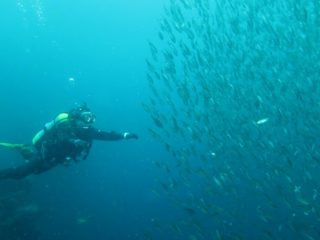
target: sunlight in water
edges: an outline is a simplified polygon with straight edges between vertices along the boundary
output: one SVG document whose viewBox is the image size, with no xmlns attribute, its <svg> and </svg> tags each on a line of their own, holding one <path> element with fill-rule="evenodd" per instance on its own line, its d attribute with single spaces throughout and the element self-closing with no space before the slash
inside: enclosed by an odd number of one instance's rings
<svg viewBox="0 0 320 240">
<path fill-rule="evenodd" d="M 41 26 L 45 26 L 46 18 L 45 20 L 43 4 L 41 1 L 42 0 L 31 0 L 33 1 L 29 4 L 26 0 L 17 0 L 17 4 L 18 10 L 22 13 L 24 22 L 29 22 L 30 20 L 29 18 L 31 17 L 36 19 L 37 25 Z M 28 16 L 26 15 L 31 14 Z"/>
<path fill-rule="evenodd" d="M 45 19 L 44 15 L 43 6 L 42 2 L 39 0 L 34 0 L 33 5 L 32 3 L 32 8 L 34 12 L 36 15 L 38 24 L 41 26 L 44 26 L 45 24 Z"/>
</svg>

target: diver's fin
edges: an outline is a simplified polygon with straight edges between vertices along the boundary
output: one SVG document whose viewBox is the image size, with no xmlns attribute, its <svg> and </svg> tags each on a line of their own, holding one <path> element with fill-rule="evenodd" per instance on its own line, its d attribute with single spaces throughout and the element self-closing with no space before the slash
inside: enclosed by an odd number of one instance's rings
<svg viewBox="0 0 320 240">
<path fill-rule="evenodd" d="M 26 144 L 14 144 L 10 143 L 0 142 L 0 146 L 9 148 L 20 149 L 26 146 L 24 145 Z"/>
<path fill-rule="evenodd" d="M 24 144 L 14 144 L 10 143 L 0 142 L 0 146 L 14 149 L 18 151 L 23 157 L 27 159 L 34 154 L 34 149 L 32 145 Z"/>
</svg>

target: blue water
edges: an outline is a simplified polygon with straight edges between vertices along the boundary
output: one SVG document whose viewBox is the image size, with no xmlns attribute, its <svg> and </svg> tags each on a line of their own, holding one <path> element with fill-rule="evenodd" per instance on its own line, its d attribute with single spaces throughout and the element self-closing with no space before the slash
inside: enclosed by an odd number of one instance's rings
<svg viewBox="0 0 320 240">
<path fill-rule="evenodd" d="M 87 1 L 78 1 L 19 0 L 15 1 L 1 1 L 0 32 L 0 63 L 1 67 L 0 76 L 1 85 L 0 92 L 1 112 L 0 137 L 2 141 L 15 142 L 30 142 L 33 135 L 58 113 L 72 108 L 76 102 L 86 101 L 97 116 L 96 127 L 109 131 L 129 131 L 139 134 L 139 141 L 113 142 L 96 142 L 87 161 L 67 167 L 58 167 L 46 173 L 29 178 L 31 188 L 27 202 L 39 206 L 39 214 L 33 220 L 36 233 L 31 233 L 20 239 L 40 239 L 44 240 L 73 239 L 143 239 L 146 232 L 152 232 L 152 218 L 167 214 L 171 207 L 164 197 L 156 197 L 151 191 L 155 184 L 154 177 L 162 174 L 151 161 L 157 158 L 170 157 L 164 151 L 163 147 L 149 136 L 147 128 L 153 125 L 148 115 L 143 111 L 141 104 L 148 95 L 145 73 L 145 59 L 149 51 L 147 41 L 155 36 L 165 1 L 103 1 L 99 0 Z M 23 161 L 17 154 L 1 148 L 1 169 Z M 77 222 L 78 218 L 85 218 L 85 223 Z"/>
<path fill-rule="evenodd" d="M 87 102 L 97 118 L 95 126 L 106 131 L 131 132 L 140 135 L 138 140 L 110 142 L 95 142 L 87 159 L 69 166 L 59 166 L 43 174 L 30 176 L 22 180 L 0 182 L 0 240 L 135 239 L 239 240 L 244 239 L 318 239 L 320 235 L 319 179 L 319 97 L 318 76 L 320 63 L 319 56 L 319 1 L 291 0 L 283 2 L 273 0 L 243 1 L 216 0 L 106 1 L 99 0 L 85 1 L 14 0 L 1 2 L 0 29 L 0 142 L 29 143 L 34 135 L 59 113 L 67 111 L 82 102 Z M 10 149 L 0 148 L 0 169 L 23 164 L 23 159 Z"/>
</svg>

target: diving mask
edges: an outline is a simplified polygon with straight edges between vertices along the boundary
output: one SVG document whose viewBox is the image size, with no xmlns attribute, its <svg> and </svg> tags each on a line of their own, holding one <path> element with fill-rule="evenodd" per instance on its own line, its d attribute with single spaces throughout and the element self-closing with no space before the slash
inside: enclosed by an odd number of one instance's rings
<svg viewBox="0 0 320 240">
<path fill-rule="evenodd" d="M 96 119 L 95 115 L 91 112 L 87 111 L 83 112 L 80 115 L 80 120 L 85 123 L 90 124 L 94 123 Z"/>
</svg>

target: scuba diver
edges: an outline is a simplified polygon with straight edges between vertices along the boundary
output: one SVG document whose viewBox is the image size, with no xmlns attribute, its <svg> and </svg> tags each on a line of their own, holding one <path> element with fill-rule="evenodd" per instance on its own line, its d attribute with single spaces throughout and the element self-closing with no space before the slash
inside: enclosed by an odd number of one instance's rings
<svg viewBox="0 0 320 240">
<path fill-rule="evenodd" d="M 130 133 L 126 132 L 122 133 L 118 133 L 113 131 L 107 132 L 97 129 L 92 126 L 95 121 L 95 116 L 90 110 L 86 103 L 73 109 L 68 112 L 61 113 L 53 120 L 45 124 L 44 128 L 37 133 L 32 140 L 32 144 L 22 144 L 0 143 L 0 146 L 12 148 L 18 151 L 25 160 L 25 163 L 21 166 L 0 170 L 0 179 L 20 179 L 32 174 L 39 174 L 48 170 L 60 164 L 67 164 L 73 161 L 76 162 L 86 159 L 89 153 L 93 140 L 112 141 L 132 139 L 138 139 L 137 134 Z"/>
</svg>

